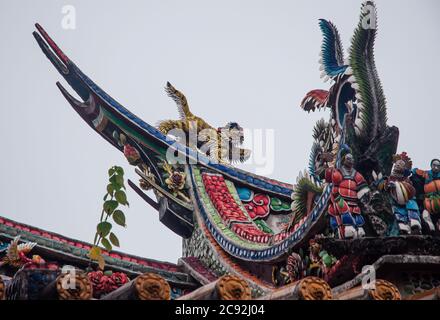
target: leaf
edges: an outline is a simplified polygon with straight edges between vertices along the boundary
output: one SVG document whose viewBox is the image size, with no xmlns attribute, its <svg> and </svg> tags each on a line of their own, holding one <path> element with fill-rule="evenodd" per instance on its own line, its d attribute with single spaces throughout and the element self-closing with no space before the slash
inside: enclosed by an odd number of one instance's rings
<svg viewBox="0 0 440 320">
<path fill-rule="evenodd" d="M 112 246 L 108 239 L 104 238 L 102 238 L 101 241 L 101 243 L 105 248 L 106 249 L 109 251 L 113 250 L 112 249 Z"/>
<path fill-rule="evenodd" d="M 111 242 L 114 246 L 119 247 L 120 245 L 119 240 L 116 235 L 112 232 L 112 234 L 111 232 L 109 238 Z"/>
<path fill-rule="evenodd" d="M 256 222 L 255 223 L 259 229 L 266 233 L 274 234 L 272 233 L 274 233 L 264 220 L 258 219 L 254 221 Z"/>
<path fill-rule="evenodd" d="M 114 192 L 114 189 L 112 184 L 111 183 L 107 185 L 107 193 L 112 196 Z"/>
<path fill-rule="evenodd" d="M 341 197 L 339 200 L 339 204 L 338 202 L 340 208 L 342 209 L 344 206 L 344 201 Z"/>
<path fill-rule="evenodd" d="M 104 221 L 105 222 L 100 222 L 97 226 L 97 231 L 100 235 L 102 237 L 106 237 L 109 233 L 112 227 L 112 224 Z"/>
<path fill-rule="evenodd" d="M 115 197 L 117 201 L 121 204 L 125 205 L 127 203 L 127 199 L 126 194 L 124 191 L 120 190 L 119 190 L 115 192 Z"/>
<path fill-rule="evenodd" d="M 115 167 L 113 167 L 109 169 L 108 172 L 109 177 L 114 176 L 112 175 L 116 172 Z"/>
<path fill-rule="evenodd" d="M 119 175 L 117 175 L 116 178 L 116 182 L 119 186 L 124 188 L 125 190 L 124 182 L 124 180 L 123 176 Z"/>
<path fill-rule="evenodd" d="M 105 261 L 103 256 L 101 255 L 100 255 L 97 260 L 98 260 L 99 269 L 102 270 L 104 270 L 105 265 Z"/>
<path fill-rule="evenodd" d="M 125 222 L 126 222 L 125 214 L 120 210 L 115 210 L 112 216 L 114 221 L 119 225 L 124 227 L 126 226 Z"/>
<path fill-rule="evenodd" d="M 118 175 L 122 176 L 124 175 L 124 171 L 122 167 L 117 167 L 119 166 L 115 167 L 115 170 Z"/>
<path fill-rule="evenodd" d="M 285 210 L 290 210 L 291 206 L 291 204 L 284 202 L 283 201 L 282 208 Z"/>
<path fill-rule="evenodd" d="M 109 195 L 108 193 L 106 194 L 105 195 L 103 198 L 104 201 L 106 201 Z"/>
<path fill-rule="evenodd" d="M 94 246 L 90 249 L 89 254 L 90 259 L 94 260 L 98 260 L 101 255 L 101 248 L 97 247 L 98 246 Z"/>
<path fill-rule="evenodd" d="M 111 214 L 112 214 L 114 210 L 118 207 L 118 202 L 115 200 L 109 200 L 104 202 L 103 207 L 105 212 L 110 215 Z"/>
<path fill-rule="evenodd" d="M 271 198 L 271 206 L 279 206 L 283 203 L 282 202 L 280 199 L 276 198 Z"/>
<path fill-rule="evenodd" d="M 119 184 L 117 180 L 118 175 L 113 175 L 109 180 L 112 185 L 112 186 L 114 190 L 118 190 L 122 188 L 122 185 Z"/>
<path fill-rule="evenodd" d="M 103 273 L 105 276 L 110 276 L 108 277 L 112 276 L 113 272 L 112 270 L 108 270 Z"/>
</svg>

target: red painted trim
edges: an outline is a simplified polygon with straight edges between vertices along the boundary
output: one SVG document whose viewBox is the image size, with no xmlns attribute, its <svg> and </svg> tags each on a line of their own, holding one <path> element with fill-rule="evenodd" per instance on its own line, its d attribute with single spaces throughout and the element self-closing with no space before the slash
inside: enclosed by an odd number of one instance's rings
<svg viewBox="0 0 440 320">
<path fill-rule="evenodd" d="M 67 65 L 69 61 L 68 57 L 64 54 L 64 53 L 57 45 L 47 33 L 37 22 L 35 25 L 37 29 L 49 45 L 59 58 Z"/>
</svg>

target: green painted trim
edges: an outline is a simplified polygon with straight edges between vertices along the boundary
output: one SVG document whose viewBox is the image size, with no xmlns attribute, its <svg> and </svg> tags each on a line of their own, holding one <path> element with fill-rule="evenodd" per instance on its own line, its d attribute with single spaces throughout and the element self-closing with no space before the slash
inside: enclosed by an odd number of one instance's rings
<svg viewBox="0 0 440 320">
<path fill-rule="evenodd" d="M 163 147 L 159 147 L 150 140 L 146 138 L 127 125 L 120 119 L 115 116 L 111 113 L 107 111 L 103 108 L 104 115 L 116 126 L 126 133 L 128 135 L 135 139 L 141 143 L 148 148 L 149 148 L 156 152 L 161 156 L 165 158 L 166 158 L 166 151 Z"/>
</svg>

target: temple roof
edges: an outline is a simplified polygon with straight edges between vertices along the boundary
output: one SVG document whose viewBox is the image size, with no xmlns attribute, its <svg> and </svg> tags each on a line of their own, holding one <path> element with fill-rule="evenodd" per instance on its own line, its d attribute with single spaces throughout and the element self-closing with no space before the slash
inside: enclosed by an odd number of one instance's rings
<svg viewBox="0 0 440 320">
<path fill-rule="evenodd" d="M 22 240 L 38 243 L 34 250 L 42 253 L 47 257 L 60 259 L 73 264 L 87 266 L 90 262 L 88 255 L 89 250 L 93 245 L 86 242 L 66 237 L 62 235 L 8 219 L 4 217 L 0 217 L 0 240 L 7 242 L 19 234 Z M 103 249 L 103 253 L 106 264 L 106 268 L 124 272 L 130 275 L 134 276 L 148 272 L 159 274 L 169 282 L 181 286 L 193 287 L 198 285 L 193 278 L 183 271 L 181 267 L 176 264 L 149 259 L 116 251 L 109 252 Z"/>
</svg>

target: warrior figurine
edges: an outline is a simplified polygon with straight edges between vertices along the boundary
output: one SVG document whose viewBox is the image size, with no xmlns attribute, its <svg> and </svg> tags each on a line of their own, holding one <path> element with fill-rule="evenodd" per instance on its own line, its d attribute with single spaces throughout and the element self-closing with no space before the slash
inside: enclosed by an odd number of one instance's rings
<svg viewBox="0 0 440 320">
<path fill-rule="evenodd" d="M 440 159 L 433 159 L 431 162 L 431 170 L 426 171 L 422 170 L 416 168 L 412 170 L 413 175 L 413 179 L 417 180 L 417 178 L 421 179 L 424 186 L 423 189 L 424 196 L 423 198 L 424 210 L 422 215 L 424 219 L 431 231 L 435 231 L 435 226 L 432 219 L 437 220 L 437 230 L 440 230 L 440 221 L 439 217 L 440 213 Z"/>
<path fill-rule="evenodd" d="M 330 226 L 338 235 L 340 239 L 356 238 L 365 236 L 365 232 L 363 228 L 364 221 L 359 204 L 360 200 L 370 191 L 365 179 L 358 171 L 354 169 L 354 159 L 352 153 L 347 153 L 342 159 L 342 164 L 341 168 L 332 167 L 325 170 L 325 180 L 333 185 L 328 212 L 330 216 Z"/>
<path fill-rule="evenodd" d="M 379 183 L 378 188 L 389 193 L 391 197 L 392 210 L 395 216 L 399 231 L 400 234 L 421 234 L 421 223 L 419 209 L 415 197 L 416 191 L 409 177 L 411 172 L 412 162 L 405 152 L 401 154 L 393 157 L 394 166 L 390 177 L 386 177 Z"/>
</svg>

